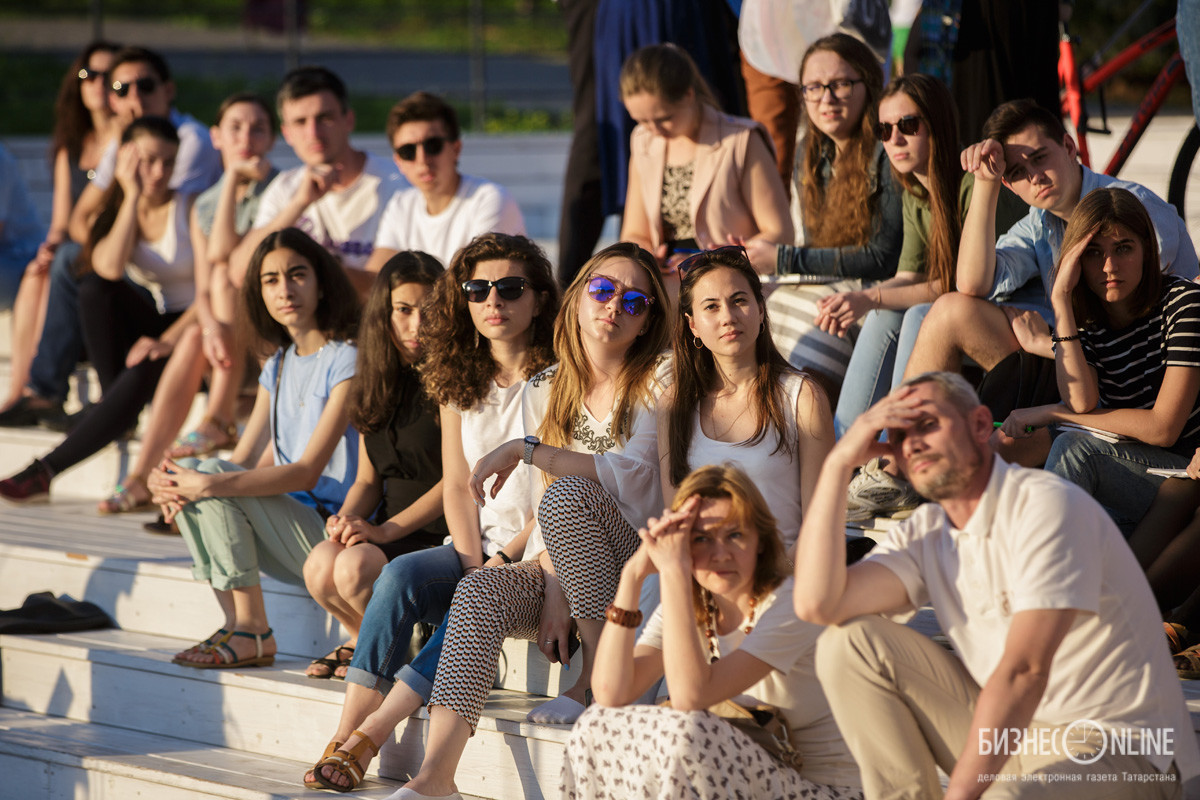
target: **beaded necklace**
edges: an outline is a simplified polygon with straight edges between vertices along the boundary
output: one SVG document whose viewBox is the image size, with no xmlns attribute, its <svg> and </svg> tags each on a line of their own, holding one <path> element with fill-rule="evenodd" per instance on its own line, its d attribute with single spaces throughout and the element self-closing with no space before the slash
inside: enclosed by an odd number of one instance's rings
<svg viewBox="0 0 1200 800">
<path fill-rule="evenodd" d="M 704 632 L 707 639 L 710 655 L 710 663 L 717 661 L 720 657 L 717 636 L 715 628 L 717 616 L 717 611 L 714 598 L 710 592 L 704 590 L 704 607 L 705 611 L 704 626 Z M 755 613 L 758 600 L 757 596 L 752 595 L 749 602 L 750 609 L 745 624 L 742 628 L 743 633 L 748 634 L 753 630 L 755 619 Z"/>
</svg>

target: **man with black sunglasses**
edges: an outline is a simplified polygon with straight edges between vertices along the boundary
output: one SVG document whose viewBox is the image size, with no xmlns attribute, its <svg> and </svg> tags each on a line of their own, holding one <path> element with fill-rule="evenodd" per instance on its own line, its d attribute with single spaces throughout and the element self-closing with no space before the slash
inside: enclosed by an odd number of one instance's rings
<svg viewBox="0 0 1200 800">
<path fill-rule="evenodd" d="M 361 295 L 368 292 L 374 276 L 367 270 L 384 204 L 404 183 L 391 161 L 354 148 L 349 140 L 355 125 L 355 115 L 349 104 L 346 86 L 336 74 L 320 65 L 294 69 L 285 76 L 276 98 L 283 137 L 303 164 L 278 175 L 263 194 L 253 226 L 230 256 L 230 273 L 238 283 L 259 243 L 270 233 L 289 227 L 299 227 L 322 245 L 339 260 Z"/>
<path fill-rule="evenodd" d="M 40 423 L 59 430 L 68 426 L 60 407 L 68 392 L 70 374 L 82 354 L 82 334 L 79 321 L 75 264 L 114 177 L 119 141 L 113 140 L 101 157 L 91 181 L 81 193 L 70 215 L 68 230 L 72 241 L 62 243 L 55 252 L 50 271 L 51 286 L 44 327 L 23 399 L 0 414 L 0 426 L 22 426 Z M 117 51 L 106 77 L 109 103 L 122 129 L 138 118 L 146 116 L 166 117 L 177 129 L 180 144 L 169 186 L 181 194 L 197 194 L 214 184 L 224 171 L 220 156 L 212 146 L 208 128 L 192 117 L 171 107 L 176 91 L 163 56 L 143 47 L 126 47 Z"/>
<path fill-rule="evenodd" d="M 461 174 L 457 168 L 462 145 L 456 111 L 440 97 L 419 91 L 400 101 L 388 114 L 387 135 L 393 148 L 395 164 L 411 185 L 394 194 L 384 210 L 374 244 L 375 250 L 367 266 L 368 271 L 375 272 L 397 251 L 416 250 L 431 254 L 447 265 L 457 251 L 479 234 L 491 232 L 524 235 L 525 227 L 518 204 L 502 186 L 480 178 Z"/>
</svg>

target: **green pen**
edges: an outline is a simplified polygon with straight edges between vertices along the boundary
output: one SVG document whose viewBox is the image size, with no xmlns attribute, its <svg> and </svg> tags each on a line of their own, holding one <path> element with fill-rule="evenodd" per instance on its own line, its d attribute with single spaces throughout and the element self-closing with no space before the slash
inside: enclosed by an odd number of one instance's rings
<svg viewBox="0 0 1200 800">
<path fill-rule="evenodd" d="M 1023 430 L 1027 433 L 1032 433 L 1034 430 L 1034 426 L 1026 425 Z M 997 421 L 993 423 L 993 427 L 996 429 L 1002 428 L 1003 422 Z"/>
</svg>

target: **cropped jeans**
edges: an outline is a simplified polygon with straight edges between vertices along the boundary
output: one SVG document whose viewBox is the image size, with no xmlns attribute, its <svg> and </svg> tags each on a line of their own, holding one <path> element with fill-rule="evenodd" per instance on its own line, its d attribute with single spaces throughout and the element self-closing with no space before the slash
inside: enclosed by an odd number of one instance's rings
<svg viewBox="0 0 1200 800">
<path fill-rule="evenodd" d="M 453 545 L 442 545 L 398 556 L 386 565 L 374 584 L 372 596 L 364 615 L 354 655 L 345 680 L 366 687 L 386 696 L 396 679 L 402 681 L 427 702 L 432 690 L 446 629 L 445 621 L 458 583 L 462 576 L 461 562 Z M 414 625 L 418 622 L 439 626 L 435 633 L 410 664 L 400 665 L 407 653 Z"/>
<path fill-rule="evenodd" d="M 902 382 L 907 364 L 913 350 L 921 323 L 932 305 L 923 302 L 904 311 L 881 309 L 873 310 L 864 316 L 860 332 L 854 346 L 843 382 L 834 417 L 835 434 L 839 439 L 854 421 L 869 408 L 888 394 L 892 388 Z"/>
</svg>

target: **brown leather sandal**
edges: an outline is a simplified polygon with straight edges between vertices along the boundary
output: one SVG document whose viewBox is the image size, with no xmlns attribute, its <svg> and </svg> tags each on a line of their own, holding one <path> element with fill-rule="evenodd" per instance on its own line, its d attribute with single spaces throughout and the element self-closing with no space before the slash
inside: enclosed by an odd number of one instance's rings
<svg viewBox="0 0 1200 800">
<path fill-rule="evenodd" d="M 369 757 L 373 757 L 378 754 L 378 748 L 372 740 L 360 730 L 355 730 L 352 734 L 360 737 L 359 742 L 349 750 L 339 749 L 320 763 L 314 773 L 314 777 L 324 788 L 343 793 L 353 791 L 362 781 L 365 775 L 365 767 L 361 761 L 369 748 L 370 752 Z M 328 765 L 350 782 L 344 786 L 333 783 L 324 776 L 322 769 Z"/>
<path fill-rule="evenodd" d="M 306 773 L 303 779 L 303 784 L 307 789 L 316 790 L 323 788 L 323 784 L 316 777 L 325 761 L 341 748 L 342 742 L 334 741 L 330 741 L 326 747 L 321 757 Z"/>
</svg>

